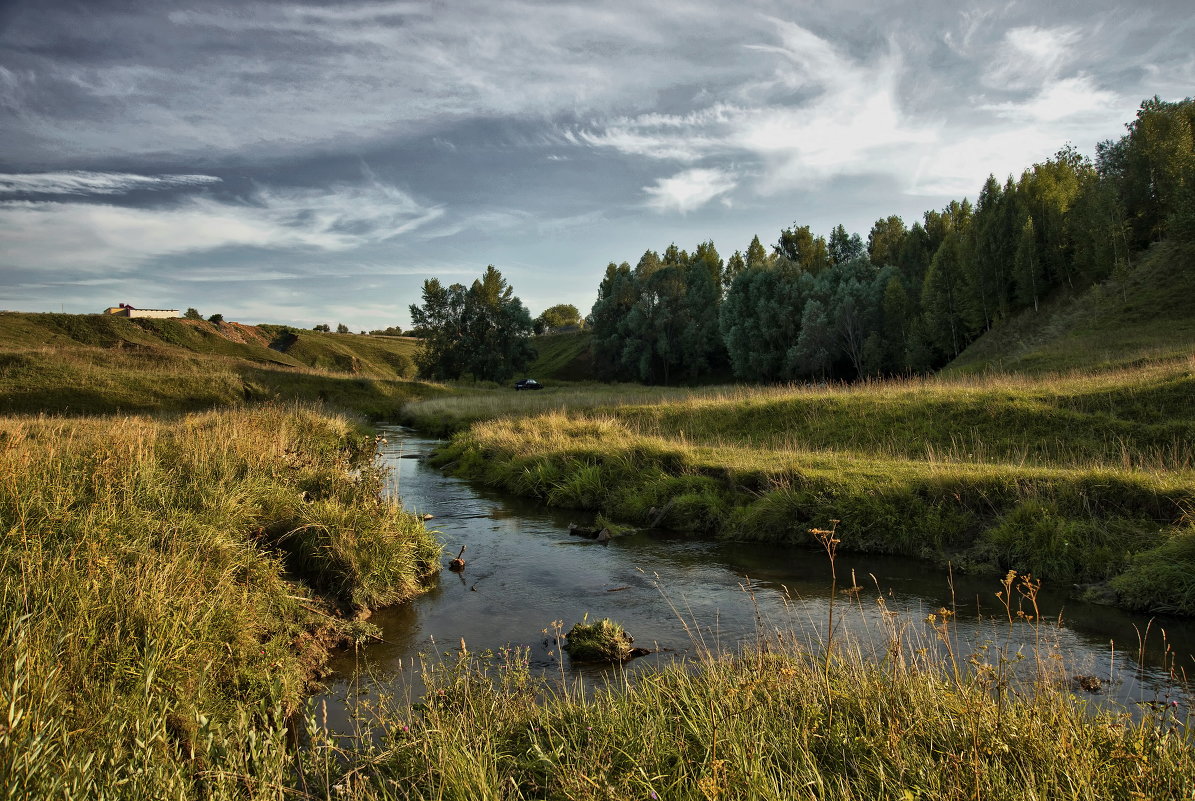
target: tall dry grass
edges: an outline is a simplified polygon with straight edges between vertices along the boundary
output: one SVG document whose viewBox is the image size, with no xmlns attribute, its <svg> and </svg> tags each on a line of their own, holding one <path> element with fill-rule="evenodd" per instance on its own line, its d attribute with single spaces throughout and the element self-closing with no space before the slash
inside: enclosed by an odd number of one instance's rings
<svg viewBox="0 0 1195 801">
<path fill-rule="evenodd" d="M 490 415 L 457 435 L 439 456 L 440 463 L 458 472 L 557 506 L 592 509 L 632 525 L 652 524 L 737 538 L 802 542 L 804 529 L 836 517 L 850 527 L 856 549 L 931 557 L 998 574 L 1010 568 L 1069 584 L 1109 582 L 1126 607 L 1195 615 L 1195 588 L 1182 575 L 1195 567 L 1195 365 L 1188 360 L 1092 375 L 1073 374 L 1036 378 L 1000 376 L 889 382 L 842 387 L 736 388 L 621 396 L 613 386 L 527 400 L 506 398 L 487 413 L 477 400 L 452 398 L 407 406 L 416 416 L 433 407 L 464 419 Z"/>
<path fill-rule="evenodd" d="M 172 795 L 190 797 L 212 782 L 196 762 L 199 751 L 233 765 L 261 758 L 260 749 L 276 747 L 283 715 L 297 707 L 333 642 L 367 632 L 337 612 L 401 601 L 421 591 L 438 566 L 439 546 L 418 520 L 380 496 L 384 478 L 374 463 L 374 440 L 354 422 L 313 408 L 262 406 L 173 418 L 0 418 L 0 679 L 5 720 L 0 722 L 0 785 L 13 797 L 161 797 L 155 783 L 166 781 Z"/>
</svg>

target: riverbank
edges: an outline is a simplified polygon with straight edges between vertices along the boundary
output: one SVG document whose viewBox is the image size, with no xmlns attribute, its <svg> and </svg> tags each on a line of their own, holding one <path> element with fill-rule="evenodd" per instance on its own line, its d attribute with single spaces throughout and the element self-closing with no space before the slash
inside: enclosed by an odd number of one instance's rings
<svg viewBox="0 0 1195 801">
<path fill-rule="evenodd" d="M 929 557 L 998 575 L 1011 568 L 1057 584 L 1086 584 L 1128 609 L 1195 614 L 1195 590 L 1185 578 L 1195 569 L 1195 450 L 1195 362 L 1188 359 L 1104 373 L 1036 378 L 1006 376 L 866 384 L 847 387 L 700 390 L 687 397 L 674 391 L 649 400 L 619 399 L 607 389 L 569 401 L 571 391 L 534 400 L 541 413 L 519 408 L 523 400 L 488 399 L 491 419 L 473 423 L 438 454 L 439 463 L 463 475 L 558 506 L 596 510 L 616 520 L 736 538 L 809 544 L 808 530 L 838 519 L 845 549 Z M 411 404 L 405 413 L 417 422 L 428 407 L 465 422 L 479 418 L 480 401 L 462 397 Z"/>
<path fill-rule="evenodd" d="M 939 618 L 907 642 L 903 624 L 892 630 L 891 648 L 866 647 L 838 633 L 828 653 L 771 630 L 745 651 L 711 653 L 587 693 L 536 676 L 519 650 L 475 654 L 456 649 L 425 676 L 426 696 L 408 699 L 370 693 L 354 710 L 355 736 L 330 733 L 321 708 L 300 702 L 331 638 L 370 642 L 370 627 L 333 612 L 396 602 L 421 590 L 440 553 L 418 520 L 381 499 L 372 440 L 347 419 L 313 409 L 266 406 L 172 418 L 0 419 L 0 514 L 6 534 L 0 560 L 5 577 L 0 620 L 0 786 L 10 798 L 331 798 L 368 800 L 402 798 L 800 798 L 809 794 L 847 798 L 1023 798 L 1027 792 L 1053 798 L 1185 797 L 1195 790 L 1195 746 L 1184 696 L 1129 712 L 1085 704 L 1043 626 L 1032 655 L 996 648 L 951 656 L 950 618 Z M 871 618 L 872 598 L 841 606 Z"/>
<path fill-rule="evenodd" d="M 398 703 L 371 704 L 361 717 L 362 737 L 340 747 L 352 770 L 323 778 L 322 785 L 347 798 L 726 799 L 1092 799 L 1185 798 L 1195 791 L 1195 743 L 1184 712 L 1161 702 L 1141 719 L 1087 705 L 1049 654 L 1047 625 L 1036 661 L 1040 680 L 1013 689 L 1008 682 L 1011 665 L 1021 657 L 994 649 L 943 661 L 937 648 L 901 650 L 897 631 L 887 658 L 838 641 L 829 657 L 802 651 L 780 635 L 740 653 L 707 655 L 695 663 L 674 664 L 630 682 L 618 681 L 589 694 L 532 677 L 517 651 L 488 657 L 459 653 L 427 668 L 425 701 L 414 709 Z M 951 640 L 948 614 L 934 623 L 944 642 Z M 364 758 L 354 743 L 377 742 Z"/>
<path fill-rule="evenodd" d="M 314 408 L 265 404 L 254 408 L 170 417 L 0 417 L 0 516 L 5 534 L 0 549 L 0 687 L 5 715 L 0 724 L 0 797 L 225 797 L 215 788 L 235 789 L 256 774 L 253 764 L 281 745 L 285 718 L 299 708 L 334 644 L 369 639 L 372 627 L 358 619 L 369 608 L 401 602 L 423 591 L 439 568 L 440 546 L 417 518 L 381 495 L 384 476 L 375 465 L 375 438 L 350 419 Z"/>
</svg>

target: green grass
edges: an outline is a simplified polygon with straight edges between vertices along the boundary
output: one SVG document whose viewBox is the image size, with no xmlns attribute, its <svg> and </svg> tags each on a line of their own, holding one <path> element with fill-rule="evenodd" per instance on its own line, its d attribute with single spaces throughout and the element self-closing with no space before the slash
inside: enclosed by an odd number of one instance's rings
<svg viewBox="0 0 1195 801">
<path fill-rule="evenodd" d="M 402 601 L 422 592 L 438 567 L 440 548 L 419 519 L 380 497 L 383 476 L 374 465 L 374 440 L 351 420 L 304 408 L 263 405 L 252 409 L 201 413 L 177 418 L 0 417 L 0 658 L 0 797 L 167 797 L 153 783 L 197 773 L 194 752 L 225 766 L 256 760 L 307 692 L 332 643 L 367 631 L 341 614 Z M 190 779 L 170 791 L 173 796 L 202 796 L 209 780 Z M 78 783 L 74 793 L 53 790 L 60 781 Z"/>
<path fill-rule="evenodd" d="M 40 630 L 19 617 L 6 631 L 16 657 L 0 657 L 0 685 L 8 722 L 0 726 L 0 773 L 6 798 L 308 798 L 377 801 L 384 799 L 795 799 L 1098 799 L 1189 798 L 1195 791 L 1195 739 L 1185 696 L 1131 713 L 1113 703 L 1090 704 L 1059 653 L 1060 635 L 1050 624 L 1018 617 L 1015 603 L 972 650 L 960 647 L 950 610 L 940 609 L 921 624 L 889 612 L 885 597 L 863 593 L 841 604 L 838 615 L 853 618 L 846 634 L 806 647 L 803 627 L 770 618 L 756 641 L 735 652 L 697 650 L 699 656 L 590 688 L 533 674 L 525 653 L 509 648 L 495 654 L 448 652 L 423 664 L 424 696 L 412 699 L 367 690 L 354 698 L 354 733 L 329 733 L 318 707 L 287 718 L 269 690 L 222 718 L 166 706 L 156 668 L 170 654 L 150 649 L 131 665 L 131 703 L 92 722 L 104 735 L 91 742 L 62 713 L 69 690 L 51 670 L 30 669 L 30 644 Z M 1035 590 L 1014 576 L 1006 591 L 1020 583 L 1030 613 Z"/>
<path fill-rule="evenodd" d="M 346 749 L 355 780 L 328 779 L 349 798 L 787 799 L 800 798 L 855 799 L 1111 799 L 1187 797 L 1195 788 L 1194 743 L 1183 714 L 1164 710 L 1138 721 L 1112 710 L 1095 711 L 1071 693 L 1063 664 L 1051 658 L 1049 627 L 1039 629 L 1039 646 L 1023 667 L 1037 679 L 1013 682 L 1019 658 L 996 628 L 995 641 L 971 654 L 953 654 L 948 613 L 908 640 L 904 628 L 887 617 L 870 616 L 870 626 L 887 626 L 888 653 L 841 642 L 825 655 L 796 646 L 787 630 L 737 654 L 707 654 L 693 663 L 671 665 L 591 692 L 550 687 L 530 676 L 519 654 L 505 653 L 488 660 L 463 654 L 431 669 L 425 700 L 414 709 L 384 701 L 363 715 L 382 744 L 367 760 Z"/>
<path fill-rule="evenodd" d="M 532 343 L 537 353 L 537 358 L 525 372 L 528 376 L 559 381 L 586 381 L 594 379 L 592 358 L 590 351 L 592 337 L 590 332 L 581 331 L 537 336 L 533 338 Z"/>
<path fill-rule="evenodd" d="M 736 538 L 808 543 L 807 529 L 839 518 L 844 548 L 927 557 L 982 571 L 1027 570 L 1058 584 L 1113 582 L 1123 606 L 1195 615 L 1195 596 L 1187 581 L 1154 582 L 1155 568 L 1174 556 L 1171 543 L 1188 537 L 1195 514 L 1195 363 L 1188 359 L 1135 369 L 1034 379 L 1003 376 L 887 383 L 831 388 L 714 388 L 692 393 L 658 391 L 641 396 L 619 395 L 613 388 L 562 390 L 531 401 L 501 395 L 435 399 L 408 405 L 407 416 L 418 422 L 433 408 L 438 420 L 492 418 L 458 434 L 437 459 L 457 472 L 557 506 L 597 510 L 614 519 Z M 1195 569 L 1195 560 L 1185 554 L 1168 576 Z"/>
<path fill-rule="evenodd" d="M 444 388 L 411 380 L 417 339 L 296 331 L 279 326 L 258 326 L 177 319 L 132 319 L 95 315 L 0 313 L 0 413 L 39 413 L 100 414 L 120 412 L 187 411 L 280 399 L 323 402 L 375 418 L 394 417 L 407 400 L 445 393 Z"/>
<path fill-rule="evenodd" d="M 272 366 L 307 367 L 319 370 L 388 379 L 408 379 L 413 377 L 413 360 L 420 343 L 412 338 L 323 333 L 270 325 L 253 326 L 232 322 L 211 323 L 203 320 L 169 319 L 134 319 L 103 315 L 41 314 L 6 312 L 0 314 L 0 350 L 17 351 L 83 347 L 134 350 L 147 349 L 170 352 L 183 357 L 195 354 L 228 357 Z"/>
<path fill-rule="evenodd" d="M 1124 281 L 1111 280 L 1075 295 L 1065 293 L 1045 304 L 1040 311 L 1027 310 L 1000 324 L 980 338 L 947 367 L 946 372 L 969 373 L 990 371 L 1032 373 L 1119 368 L 1186 356 L 1195 351 L 1195 313 L 1188 299 L 1195 295 L 1195 260 L 1191 253 L 1169 243 L 1160 243 L 1144 256 Z"/>
<path fill-rule="evenodd" d="M 602 662 L 613 663 L 626 661 L 632 654 L 631 644 L 633 640 L 625 631 L 621 625 L 604 618 L 593 623 L 578 622 L 569 630 L 566 636 L 567 641 L 563 647 L 573 662 Z"/>
<path fill-rule="evenodd" d="M 88 414 L 175 412 L 284 400 L 319 402 L 375 418 L 395 418 L 406 401 L 447 393 L 444 387 L 408 380 L 338 372 L 252 360 L 158 344 L 133 347 L 126 344 L 118 348 L 72 345 L 0 350 L 0 414 L 39 413 Z"/>
</svg>

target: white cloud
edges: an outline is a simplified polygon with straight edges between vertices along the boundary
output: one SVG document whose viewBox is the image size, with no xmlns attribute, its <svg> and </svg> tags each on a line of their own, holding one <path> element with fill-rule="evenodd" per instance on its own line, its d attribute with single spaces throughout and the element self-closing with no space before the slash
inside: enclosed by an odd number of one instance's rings
<svg viewBox="0 0 1195 801">
<path fill-rule="evenodd" d="M 42 271 L 58 269 L 77 271 L 131 271 L 158 257 L 213 251 L 222 248 L 237 247 L 326 252 L 340 252 L 364 245 L 383 242 L 430 223 L 444 214 L 443 207 L 422 205 L 397 188 L 374 182 L 361 186 L 339 186 L 327 191 L 262 189 L 250 203 L 228 203 L 209 198 L 193 198 L 171 208 L 136 208 L 95 203 L 12 201 L 0 202 L 0 238 L 5 244 L 0 267 Z"/>
<path fill-rule="evenodd" d="M 1080 32 L 1070 27 L 1048 28 L 1027 26 L 1006 30 L 1000 50 L 994 55 L 983 79 L 985 84 L 994 88 L 1007 89 L 1035 89 L 1059 75 L 1072 60 L 1075 48 L 1081 40 Z"/>
<path fill-rule="evenodd" d="M 903 69 L 899 55 L 889 49 L 869 63 L 851 59 L 828 41 L 795 24 L 772 19 L 772 28 L 779 32 L 779 46 L 752 46 L 752 50 L 778 57 L 774 72 L 765 80 L 743 88 L 743 96 L 768 96 L 757 106 L 719 104 L 683 115 L 648 114 L 613 121 L 602 130 L 575 133 L 575 141 L 631 154 L 691 163 L 727 154 L 752 156 L 764 161 L 763 178 L 754 188 L 768 194 L 795 186 L 817 185 L 836 175 L 888 170 L 902 147 L 935 141 L 935 129 L 902 113 L 898 88 Z"/>
<path fill-rule="evenodd" d="M 999 116 L 1015 120 L 1052 123 L 1071 118 L 1094 114 L 1114 125 L 1122 113 L 1118 96 L 1111 92 L 1099 89 L 1089 75 L 1081 74 L 1052 82 L 1042 88 L 1037 94 L 1022 102 L 1009 102 L 987 105 L 980 108 L 996 112 Z"/>
<path fill-rule="evenodd" d="M 720 169 L 694 168 L 677 174 L 671 177 L 658 180 L 655 185 L 643 188 L 649 197 L 647 203 L 649 207 L 661 212 L 674 211 L 686 213 L 697 209 L 714 199 L 734 189 L 737 182 L 729 172 Z"/>
<path fill-rule="evenodd" d="M 73 194 L 82 195 L 97 194 L 102 195 L 123 194 L 134 190 L 145 189 L 152 190 L 213 184 L 222 181 L 218 177 L 206 175 L 144 175 L 125 173 L 78 171 L 8 174 L 0 174 L 0 194 Z"/>
<path fill-rule="evenodd" d="M 246 2 L 223 8 L 207 5 L 160 15 L 150 3 L 141 11 L 96 15 L 96 28 L 80 34 L 122 53 L 121 60 L 54 59 L 27 55 L 36 70 L 8 71 L 0 80 L 18 113 L 0 128 L 24 133 L 36 158 L 83 157 L 149 153 L 304 152 L 330 142 L 342 143 L 434 132 L 445 122 L 466 117 L 533 116 L 644 105 L 677 76 L 717 85 L 745 72 L 676 46 L 698 30 L 712 48 L 731 48 L 736 33 L 711 25 L 712 4 L 656 9 L 628 0 L 610 4 L 464 1 L 451 3 L 343 3 L 320 8 L 303 3 Z M 69 87 L 70 106 L 38 102 L 63 87 Z M 43 33 L 43 27 L 29 22 L 20 32 Z M 88 125 L 69 125 L 79 114 L 88 117 Z"/>
</svg>

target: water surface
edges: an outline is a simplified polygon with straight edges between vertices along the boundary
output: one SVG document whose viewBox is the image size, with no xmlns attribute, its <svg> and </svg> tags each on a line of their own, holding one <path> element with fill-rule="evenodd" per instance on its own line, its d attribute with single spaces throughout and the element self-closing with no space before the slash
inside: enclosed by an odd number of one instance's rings
<svg viewBox="0 0 1195 801">
<path fill-rule="evenodd" d="M 444 565 L 466 545 L 464 572 L 443 572 L 435 588 L 412 602 L 376 612 L 370 620 L 382 628 L 384 641 L 341 656 L 332 664 L 339 676 L 327 696 L 333 718 L 355 687 L 419 692 L 418 656 L 459 650 L 463 642 L 470 651 L 526 648 L 534 670 L 599 683 L 618 669 L 574 666 L 560 656 L 555 634 L 581 620 L 608 617 L 623 624 L 638 645 L 655 651 L 626 665 L 630 675 L 663 661 L 697 655 L 703 648 L 735 648 L 781 632 L 818 648 L 827 636 L 831 576 L 825 552 L 813 547 L 713 541 L 650 530 L 601 543 L 569 536 L 569 523 L 590 524 L 585 513 L 553 509 L 443 474 L 424 461 L 439 442 L 387 426 L 381 456 L 393 470 L 389 487 L 410 510 L 435 515 L 429 522 L 445 545 Z M 860 586 L 858 593 L 837 595 L 835 637 L 855 641 L 864 653 L 884 654 L 893 624 L 901 628 L 910 655 L 920 648 L 945 656 L 944 643 L 925 618 L 944 607 L 955 612 L 947 633 L 960 658 L 986 644 L 989 658 L 997 648 L 1010 655 L 1059 650 L 1064 678 L 1089 674 L 1102 678 L 1102 698 L 1127 704 L 1187 702 L 1171 676 L 1194 667 L 1195 623 L 1181 619 L 1153 619 L 1071 599 L 1045 586 L 1037 600 L 1045 625 L 1037 629 L 1019 620 L 1011 627 L 997 594 L 1001 576 L 953 575 L 919 559 L 842 553 L 836 562 L 840 587 Z"/>
</svg>

